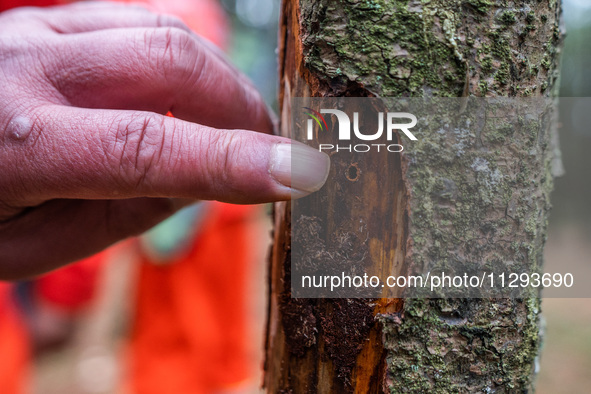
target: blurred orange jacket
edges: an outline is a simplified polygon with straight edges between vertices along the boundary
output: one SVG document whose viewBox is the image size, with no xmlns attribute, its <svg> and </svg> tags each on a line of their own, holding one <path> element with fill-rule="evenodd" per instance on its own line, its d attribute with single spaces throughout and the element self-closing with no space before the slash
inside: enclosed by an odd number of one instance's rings
<svg viewBox="0 0 591 394">
<path fill-rule="evenodd" d="M 253 355 L 255 351 L 252 347 L 247 314 L 249 300 L 247 286 L 253 253 L 252 218 L 256 207 L 209 203 L 207 215 L 194 239 L 188 254 L 168 265 L 153 265 L 147 257 L 142 258 L 131 337 L 129 342 L 131 361 L 130 392 L 142 394 L 209 394 L 235 386 L 246 380 L 252 375 Z"/>
</svg>

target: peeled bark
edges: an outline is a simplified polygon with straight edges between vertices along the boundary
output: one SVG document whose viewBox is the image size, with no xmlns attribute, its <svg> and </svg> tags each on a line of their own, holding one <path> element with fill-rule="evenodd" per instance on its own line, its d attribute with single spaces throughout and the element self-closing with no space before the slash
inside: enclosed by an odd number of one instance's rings
<svg viewBox="0 0 591 394">
<path fill-rule="evenodd" d="M 265 386 L 269 393 L 527 392 L 533 389 L 540 342 L 540 300 L 536 292 L 524 299 L 334 299 L 293 299 L 290 292 L 290 204 L 278 203 L 274 207 L 275 228 L 270 267 L 270 297 L 267 333 Z M 556 84 L 560 40 L 560 3 L 555 0 L 394 0 L 356 1 L 326 0 L 321 2 L 284 0 L 280 36 L 280 60 L 282 119 L 281 134 L 290 137 L 289 106 L 291 97 L 354 96 L 405 97 L 412 96 L 458 97 L 467 96 L 550 96 Z M 403 272 L 413 265 L 426 265 L 432 259 L 460 256 L 469 260 L 518 259 L 530 265 L 533 272 L 541 267 L 552 179 L 552 146 L 545 130 L 524 124 L 507 134 L 487 135 L 465 141 L 467 154 L 451 163 L 432 146 L 448 146 L 437 136 L 424 137 L 413 149 L 416 159 L 410 167 L 403 154 L 388 163 L 393 181 L 388 188 L 396 212 L 381 238 L 381 250 L 398 264 L 397 272 Z M 493 186 L 485 173 L 479 174 L 469 183 L 464 182 L 477 152 L 483 152 L 491 171 L 500 171 L 503 176 Z M 370 191 L 383 196 L 383 188 Z"/>
</svg>

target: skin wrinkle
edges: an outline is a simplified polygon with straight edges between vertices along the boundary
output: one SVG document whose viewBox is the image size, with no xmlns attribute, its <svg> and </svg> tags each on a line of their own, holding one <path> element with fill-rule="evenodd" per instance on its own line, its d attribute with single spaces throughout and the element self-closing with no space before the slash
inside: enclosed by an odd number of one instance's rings
<svg viewBox="0 0 591 394">
<path fill-rule="evenodd" d="M 123 169 L 120 156 L 118 159 L 113 148 L 115 143 L 110 140 L 111 134 L 103 136 L 100 140 L 102 142 L 100 147 L 101 151 L 100 157 L 102 157 L 104 167 L 109 167 L 113 169 L 110 181 L 117 186 L 113 188 L 113 195 L 116 196 L 119 194 L 118 190 L 124 189 L 128 187 L 121 179 L 126 179 L 122 173 Z M 122 126 L 124 121 L 123 119 L 115 119 L 111 122 L 107 123 L 109 130 L 125 130 Z M 117 132 L 114 136 L 116 141 L 122 134 Z M 124 141 L 124 148 L 127 141 L 125 136 Z M 119 163 L 117 166 L 113 165 L 113 163 Z M 127 133 L 123 133 L 123 135 L 127 136 Z"/>
<path fill-rule="evenodd" d="M 64 96 L 68 97 L 71 105 L 76 105 L 85 101 L 86 98 L 92 91 L 86 88 L 91 88 L 95 91 L 102 91 L 109 88 L 111 80 L 105 81 L 98 76 L 107 75 L 112 78 L 117 76 L 115 75 L 111 76 L 105 72 L 113 67 L 121 71 L 134 69 L 133 64 L 141 64 L 142 60 L 139 55 L 140 51 L 138 49 L 135 63 L 131 61 L 125 56 L 121 56 L 117 58 L 105 59 L 95 56 L 92 66 L 84 63 L 64 66 L 61 70 L 71 69 L 71 73 L 65 74 L 59 71 L 57 77 L 60 81 L 60 91 Z M 72 41 L 70 45 L 76 48 L 69 56 L 63 58 L 65 62 L 80 55 L 79 51 L 84 38 L 77 36 L 68 40 Z M 74 74 L 75 78 L 69 77 Z M 133 42 L 138 41 L 142 40 L 133 40 Z M 115 60 L 115 63 L 110 62 Z"/>
<path fill-rule="evenodd" d="M 65 34 L 64 30 L 59 27 L 59 23 L 52 23 L 52 22 L 48 20 L 44 20 L 40 18 L 38 22 L 44 25 L 51 30 L 56 33 L 61 35 Z"/>
<path fill-rule="evenodd" d="M 60 60 L 68 47 L 65 45 L 59 45 L 59 49 L 57 49 L 52 53 L 51 45 L 37 45 L 32 42 L 28 46 L 25 52 L 26 56 L 18 56 L 18 59 L 22 62 L 21 66 L 26 69 L 28 60 L 28 56 L 36 57 L 35 62 L 40 68 L 42 72 L 37 75 L 28 73 L 32 78 L 37 79 L 39 83 L 31 83 L 27 85 L 32 87 L 39 86 L 43 88 L 30 92 L 36 100 L 54 103 L 59 103 L 63 105 L 70 105 L 70 103 L 62 93 L 59 87 L 58 70 L 64 70 L 67 66 L 64 62 Z M 58 65 L 54 60 L 58 60 Z"/>
<path fill-rule="evenodd" d="M 141 185 L 145 184 L 145 180 L 147 176 L 150 167 L 152 159 L 143 160 L 140 166 L 140 160 L 146 153 L 142 146 L 146 137 L 147 133 L 152 132 L 153 128 L 152 125 L 155 120 L 152 116 L 144 118 L 142 127 L 139 131 L 138 141 L 136 145 L 135 158 L 135 168 L 138 175 L 136 183 L 135 188 L 139 188 Z M 161 131 L 164 133 L 164 130 Z"/>
<path fill-rule="evenodd" d="M 223 149 L 220 149 L 224 152 L 223 159 L 223 163 L 220 168 L 223 168 L 222 175 L 223 173 L 222 180 L 228 186 L 232 186 L 234 182 L 229 181 L 233 178 L 229 175 L 233 173 L 232 168 L 235 164 L 238 156 L 237 152 L 243 151 L 243 146 L 244 140 L 237 137 L 235 133 L 231 132 L 225 134 L 223 139 L 224 143 Z"/>
<path fill-rule="evenodd" d="M 31 147 L 30 145 L 31 150 L 35 149 L 39 143 L 39 142 L 43 135 L 42 130 L 42 126 L 39 126 L 41 116 L 42 116 L 43 106 L 34 111 L 31 112 L 31 132 L 28 137 L 31 139 Z M 33 138 L 31 138 L 31 133 L 33 136 Z"/>
<path fill-rule="evenodd" d="M 206 72 L 210 67 L 210 59 L 202 53 L 199 53 L 196 58 L 194 58 L 192 62 L 188 63 L 193 66 L 189 69 L 192 74 L 188 73 L 186 75 L 186 79 L 180 83 L 184 83 L 187 86 L 193 86 L 195 91 L 199 91 L 202 93 L 198 96 L 201 98 L 207 95 L 209 91 L 208 80 L 208 72 Z"/>
<path fill-rule="evenodd" d="M 162 131 L 160 134 L 160 140 L 157 145 L 159 148 L 155 155 L 155 159 L 157 163 L 160 163 L 161 167 L 163 164 L 163 158 L 165 147 L 170 148 L 169 147 L 167 142 L 169 138 L 172 142 L 177 131 L 173 125 L 167 128 L 165 126 L 165 122 L 163 118 L 161 127 Z M 167 159 L 168 164 L 170 163 L 170 159 L 171 155 L 170 150 L 168 148 L 169 152 Z M 160 176 L 160 170 L 155 176 Z"/>
<path fill-rule="evenodd" d="M 80 89 L 88 84 L 100 82 L 96 77 L 97 69 L 106 69 L 109 65 L 103 63 L 103 59 L 97 58 L 94 65 L 91 68 L 88 64 L 71 62 L 78 57 L 77 51 L 84 39 L 80 37 L 72 37 L 68 35 L 63 37 L 59 46 L 59 50 L 52 58 L 51 64 L 52 70 L 46 72 L 48 79 L 58 92 L 66 101 L 67 105 L 75 105 L 79 99 L 77 95 L 86 93 L 84 89 Z"/>
<path fill-rule="evenodd" d="M 137 169 L 128 167 L 127 163 L 136 160 L 135 158 L 131 158 L 125 154 L 131 150 L 128 147 L 130 137 L 133 133 L 132 129 L 133 127 L 133 123 L 139 120 L 133 119 L 128 124 L 125 119 L 121 119 L 118 126 L 115 140 L 109 145 L 113 152 L 112 156 L 117 158 L 117 161 L 113 163 L 110 167 L 114 169 L 116 168 L 120 171 L 124 173 L 124 179 L 130 179 L 128 172 L 131 170 L 134 174 Z M 126 183 L 125 187 L 128 188 L 132 186 Z M 126 172 L 125 169 L 129 169 Z M 133 179 L 132 175 L 131 179 Z"/>
<path fill-rule="evenodd" d="M 204 144 L 208 146 L 214 146 L 216 149 L 207 150 L 204 156 L 197 160 L 199 171 L 206 183 L 210 183 L 214 185 L 214 190 L 218 191 L 217 187 L 221 187 L 222 183 L 225 187 L 226 182 L 225 178 L 225 174 L 223 171 L 219 175 L 218 182 L 213 182 L 216 177 L 216 173 L 211 169 L 217 168 L 217 164 L 220 157 L 216 155 L 212 156 L 212 152 L 217 151 L 219 147 L 224 146 L 223 142 L 219 142 L 227 137 L 226 133 L 222 133 L 214 135 L 207 135 L 204 133 L 199 133 L 200 140 L 200 144 Z"/>
<path fill-rule="evenodd" d="M 178 66 L 177 60 L 181 59 L 175 59 L 175 54 L 174 52 L 177 47 L 176 36 L 174 31 L 170 28 L 163 28 L 165 29 L 163 33 L 164 37 L 164 50 L 162 54 L 158 56 L 160 61 L 165 61 L 168 57 L 168 64 L 161 68 L 165 70 L 170 69 L 174 69 L 175 66 Z M 178 39 L 180 40 L 180 36 Z"/>
<path fill-rule="evenodd" d="M 142 54 L 145 53 L 148 60 L 150 60 L 150 65 L 152 62 L 154 59 L 158 68 L 159 56 L 154 56 L 153 52 L 155 51 L 154 46 L 154 42 L 155 30 L 145 30 L 143 36 L 143 40 L 134 40 L 135 45 L 134 46 L 136 58 L 138 62 L 142 62 Z M 140 44 L 144 44 L 140 47 Z"/>
<path fill-rule="evenodd" d="M 208 62 L 208 58 L 205 54 L 205 52 L 196 50 L 198 46 L 192 40 L 188 39 L 186 41 L 182 41 L 182 44 L 179 55 L 179 60 L 184 57 L 188 72 L 180 74 L 184 77 L 180 82 L 182 85 L 199 87 L 199 84 L 203 81 L 204 75 L 204 71 L 209 67 Z M 194 54 L 189 58 L 187 58 L 188 54 Z"/>
<path fill-rule="evenodd" d="M 153 189 L 152 185 L 155 179 L 161 178 L 161 176 L 163 165 L 163 156 L 166 151 L 170 152 L 168 140 L 170 135 L 177 133 L 175 123 L 167 123 L 165 117 L 154 118 L 154 122 L 160 126 L 154 129 L 152 134 L 146 134 L 149 138 L 146 144 L 150 147 L 148 158 L 147 157 L 144 172 L 144 179 L 149 180 L 148 184 L 144 184 L 144 188 L 147 187 Z M 158 195 L 155 190 L 151 192 Z"/>
<path fill-rule="evenodd" d="M 168 52 L 170 63 L 168 67 L 164 67 L 164 72 L 165 80 L 173 82 L 171 85 L 176 81 L 179 86 L 199 86 L 203 79 L 203 71 L 208 67 L 207 60 L 202 51 L 196 50 L 198 49 L 191 37 L 187 32 L 175 28 L 171 28 L 166 31 L 166 45 L 164 58 Z M 166 70 L 174 70 L 179 72 L 171 73 L 166 73 Z M 176 55 L 174 48 L 178 48 Z"/>
<path fill-rule="evenodd" d="M 165 119 L 160 119 L 149 117 L 145 119 L 144 126 L 141 131 L 140 138 L 137 145 L 136 160 L 136 168 L 139 174 L 137 182 L 136 188 L 144 188 L 150 185 L 150 179 L 158 176 L 158 169 L 161 162 L 162 153 L 164 149 L 168 128 L 165 124 Z M 154 139 L 154 142 L 149 141 Z"/>
<path fill-rule="evenodd" d="M 168 135 L 170 147 L 169 148 L 170 151 L 167 160 L 166 166 L 169 168 L 176 168 L 174 167 L 176 163 L 173 163 L 173 158 L 178 156 L 178 152 L 174 152 L 175 141 L 177 137 L 178 131 L 177 133 L 177 129 L 173 129 L 173 133 L 162 133 L 162 139 L 161 143 L 164 148 L 166 142 L 165 137 L 167 137 Z M 162 157 L 162 152 L 161 155 Z"/>
</svg>

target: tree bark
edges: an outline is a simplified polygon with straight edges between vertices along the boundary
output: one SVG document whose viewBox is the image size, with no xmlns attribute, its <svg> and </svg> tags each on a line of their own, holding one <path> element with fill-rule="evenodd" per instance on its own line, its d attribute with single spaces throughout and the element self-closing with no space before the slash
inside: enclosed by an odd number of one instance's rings
<svg viewBox="0 0 591 394">
<path fill-rule="evenodd" d="M 276 203 L 274 209 L 275 230 L 269 270 L 269 300 L 264 384 L 269 393 L 527 392 L 533 389 L 541 336 L 540 320 L 541 302 L 536 292 L 524 299 L 294 299 L 290 292 L 290 204 Z M 279 41 L 280 71 L 281 135 L 290 136 L 290 97 L 355 96 L 404 97 L 413 96 L 457 97 L 468 96 L 551 96 L 556 85 L 560 42 L 560 2 L 556 0 L 323 0 L 284 0 Z M 465 142 L 466 157 L 450 163 L 429 146 L 447 146 L 435 136 L 423 137 L 416 149 L 419 158 L 410 167 L 404 154 L 387 163 L 394 180 L 388 190 L 395 213 L 385 234 L 381 234 L 381 247 L 399 266 L 395 272 L 403 272 L 410 266 L 453 255 L 475 260 L 499 258 L 524 261 L 534 270 L 541 267 L 552 178 L 552 144 L 543 129 L 522 126 L 507 135 L 483 136 Z M 466 184 L 475 152 L 482 153 L 492 168 L 504 174 L 499 185 L 477 178 Z M 452 196 L 441 199 L 441 179 L 454 186 Z M 374 195 L 384 195 L 384 190 L 375 188 Z"/>
</svg>

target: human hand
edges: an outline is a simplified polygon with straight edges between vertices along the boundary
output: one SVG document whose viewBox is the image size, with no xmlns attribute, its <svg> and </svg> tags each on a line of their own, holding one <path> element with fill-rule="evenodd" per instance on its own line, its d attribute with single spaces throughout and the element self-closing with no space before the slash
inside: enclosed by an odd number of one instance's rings
<svg viewBox="0 0 591 394">
<path fill-rule="evenodd" d="M 272 123 L 263 101 L 249 81 L 229 64 L 216 49 L 192 33 L 176 18 L 152 13 L 140 7 L 109 3 L 81 3 L 48 9 L 22 8 L 0 14 L 0 278 L 12 279 L 41 273 L 96 252 L 123 238 L 143 232 L 179 209 L 178 199 L 212 199 L 236 203 L 258 203 L 299 197 L 319 189 L 326 179 L 329 163 L 327 155 L 302 145 L 288 145 L 290 140 L 270 135 Z M 292 160 L 298 163 L 297 169 L 291 170 Z M 170 110 L 175 118 L 165 116 Z"/>
</svg>

